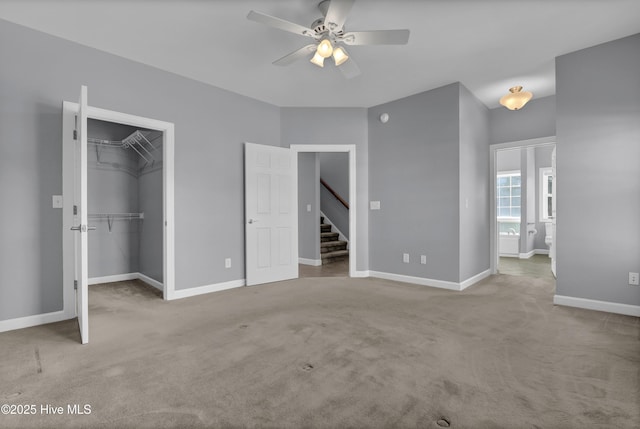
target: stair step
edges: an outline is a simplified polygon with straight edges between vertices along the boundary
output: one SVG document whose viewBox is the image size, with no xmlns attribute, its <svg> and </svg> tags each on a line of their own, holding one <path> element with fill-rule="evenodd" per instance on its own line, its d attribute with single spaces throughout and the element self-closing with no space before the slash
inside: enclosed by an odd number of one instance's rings
<svg viewBox="0 0 640 429">
<path fill-rule="evenodd" d="M 329 252 L 321 254 L 321 258 L 322 262 L 323 265 L 340 260 L 343 260 L 350 255 L 348 250 L 339 250 L 337 251 Z"/>
<path fill-rule="evenodd" d="M 335 232 L 321 232 L 321 242 L 337 241 L 339 237 L 339 234 Z"/>
<path fill-rule="evenodd" d="M 332 230 L 332 225 L 328 224 L 321 224 L 320 227 L 321 232 L 331 232 Z"/>
<path fill-rule="evenodd" d="M 332 241 L 322 242 L 320 245 L 321 249 L 321 253 L 326 253 L 339 250 L 346 250 L 347 248 L 348 243 L 345 241 L 336 240 L 338 241 Z"/>
</svg>

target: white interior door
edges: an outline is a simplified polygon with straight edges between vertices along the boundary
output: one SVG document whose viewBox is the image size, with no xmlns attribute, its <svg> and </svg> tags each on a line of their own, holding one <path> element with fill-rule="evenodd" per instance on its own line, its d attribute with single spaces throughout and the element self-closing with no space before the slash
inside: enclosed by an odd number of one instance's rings
<svg viewBox="0 0 640 429">
<path fill-rule="evenodd" d="M 78 106 L 78 113 L 76 119 L 76 135 L 74 157 L 74 221 L 72 229 L 75 235 L 75 275 L 76 297 L 76 308 L 82 344 L 88 343 L 89 337 L 88 314 L 88 237 L 87 210 L 87 87 L 82 85 Z"/>
<path fill-rule="evenodd" d="M 297 174 L 297 158 L 294 158 L 295 152 L 285 148 L 245 143 L 245 226 L 246 248 L 246 284 L 253 285 L 284 280 L 298 277 Z"/>
</svg>

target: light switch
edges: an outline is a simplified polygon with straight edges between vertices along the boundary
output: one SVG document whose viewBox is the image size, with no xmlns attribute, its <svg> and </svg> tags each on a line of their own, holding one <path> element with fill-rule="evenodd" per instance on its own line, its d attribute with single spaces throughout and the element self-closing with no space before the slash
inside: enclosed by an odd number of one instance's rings
<svg viewBox="0 0 640 429">
<path fill-rule="evenodd" d="M 380 201 L 370 201 L 370 210 L 380 210 Z"/>
<path fill-rule="evenodd" d="M 311 204 L 307 204 L 307 212 L 311 212 Z"/>
<path fill-rule="evenodd" d="M 63 200 L 62 195 L 53 195 L 52 198 L 52 207 L 55 208 L 63 208 Z"/>
</svg>

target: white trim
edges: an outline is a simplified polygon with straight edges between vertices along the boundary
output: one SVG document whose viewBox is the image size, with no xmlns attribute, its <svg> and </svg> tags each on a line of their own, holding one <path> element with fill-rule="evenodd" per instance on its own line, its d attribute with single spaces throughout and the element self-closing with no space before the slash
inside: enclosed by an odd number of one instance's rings
<svg viewBox="0 0 640 429">
<path fill-rule="evenodd" d="M 482 280 L 490 275 L 490 270 L 486 270 L 476 275 L 475 275 L 464 281 L 459 283 L 455 282 L 438 280 L 419 277 L 374 271 L 369 271 L 370 277 L 380 278 L 384 279 L 420 285 L 440 288 L 457 291 L 461 291 Z"/>
<path fill-rule="evenodd" d="M 185 289 L 179 289 L 174 291 L 173 299 L 178 299 L 196 296 L 209 293 L 222 291 L 235 288 L 246 286 L 246 282 L 244 278 L 239 280 L 236 280 L 220 283 L 208 285 Z"/>
<path fill-rule="evenodd" d="M 138 272 L 137 274 L 137 278 L 141 281 L 161 291 L 164 291 L 164 284 L 148 276 Z"/>
<path fill-rule="evenodd" d="M 92 285 L 99 284 L 115 282 L 124 281 L 134 280 L 139 278 L 139 273 L 128 273 L 124 274 L 121 274 L 105 276 L 97 277 L 92 277 L 88 279 L 88 285 Z"/>
<path fill-rule="evenodd" d="M 476 283 L 490 276 L 491 274 L 490 269 L 488 269 L 475 275 L 460 283 L 460 290 L 463 290 Z"/>
<path fill-rule="evenodd" d="M 305 265 L 316 266 L 321 266 L 322 264 L 322 260 L 320 259 L 315 259 L 299 258 L 299 264 Z"/>
<path fill-rule="evenodd" d="M 606 312 L 632 316 L 640 317 L 640 306 L 603 301 L 559 295 L 554 295 L 553 301 L 555 305 L 559 305 L 579 308 Z"/>
<path fill-rule="evenodd" d="M 491 144 L 489 148 L 490 154 L 490 180 L 491 182 L 490 191 L 490 270 L 491 274 L 497 274 L 498 261 L 500 256 L 498 253 L 497 232 L 496 199 L 496 188 L 497 184 L 496 180 L 497 172 L 497 153 L 499 150 L 525 147 L 535 147 L 556 144 L 556 136 L 544 137 L 497 144 Z"/>
<path fill-rule="evenodd" d="M 534 249 L 535 254 L 538 254 L 549 255 L 549 249 Z"/>
<path fill-rule="evenodd" d="M 349 260 L 349 277 L 357 277 L 357 227 L 357 219 L 356 170 L 356 145 L 352 144 L 347 144 L 343 145 L 337 144 L 328 144 L 324 145 L 320 144 L 292 144 L 289 148 L 295 152 L 295 161 L 298 157 L 297 154 L 303 152 L 309 152 L 313 153 L 322 152 L 347 152 L 349 155 L 349 201 L 351 201 L 349 212 L 349 229 L 350 233 L 349 250 L 350 255 Z M 296 203 L 297 201 L 297 187 L 296 189 Z"/>
<path fill-rule="evenodd" d="M 113 275 L 98 277 L 93 277 L 88 279 L 88 285 L 92 285 L 115 282 L 123 281 L 136 280 L 140 280 L 157 289 L 163 292 L 164 288 L 164 284 L 143 274 L 138 272 L 134 273 L 130 273 Z"/>
<path fill-rule="evenodd" d="M 87 111 L 88 118 L 114 122 L 132 126 L 157 130 L 163 132 L 163 210 L 165 227 L 163 237 L 163 296 L 165 300 L 173 299 L 173 294 L 175 287 L 175 231 L 174 208 L 174 162 L 175 128 L 174 123 L 88 106 Z M 64 234 L 71 228 L 73 221 L 72 211 L 73 199 L 73 158 L 72 137 L 72 131 L 75 127 L 73 117 L 78 110 L 78 103 L 63 101 L 63 184 L 63 294 L 64 310 L 71 318 L 76 314 L 75 301 L 75 293 L 73 289 L 74 271 L 74 243 L 72 234 Z"/>
<path fill-rule="evenodd" d="M 4 332 L 13 330 L 26 328 L 35 326 L 67 320 L 75 318 L 77 316 L 66 314 L 68 313 L 62 310 L 59 311 L 34 315 L 0 321 L 0 332 Z"/>
<path fill-rule="evenodd" d="M 320 211 L 321 216 L 324 217 L 325 221 L 326 221 L 325 224 L 327 224 L 331 225 L 334 230 L 335 228 L 335 232 L 338 232 L 339 236 L 339 240 L 341 240 L 347 242 L 347 248 L 349 248 L 348 243 L 349 245 L 349 240 L 339 229 L 330 219 L 329 217 L 324 214 L 324 212 Z"/>
<path fill-rule="evenodd" d="M 518 259 L 528 259 L 532 257 L 536 254 L 536 250 L 534 249 L 526 253 L 519 253 L 518 257 L 520 258 Z"/>
<path fill-rule="evenodd" d="M 368 270 L 365 270 L 361 271 L 356 271 L 352 277 L 359 278 L 364 278 L 371 277 L 371 272 Z"/>
</svg>

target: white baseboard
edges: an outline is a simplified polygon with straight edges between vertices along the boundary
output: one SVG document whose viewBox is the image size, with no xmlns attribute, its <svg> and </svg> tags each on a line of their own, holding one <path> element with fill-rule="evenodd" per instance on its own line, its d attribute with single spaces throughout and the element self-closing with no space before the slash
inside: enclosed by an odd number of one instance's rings
<svg viewBox="0 0 640 429">
<path fill-rule="evenodd" d="M 164 284 L 160 282 L 141 273 L 136 273 L 138 279 L 148 284 L 161 291 L 164 291 Z"/>
<path fill-rule="evenodd" d="M 431 279 L 419 277 L 388 273 L 373 271 L 369 271 L 370 276 L 373 277 L 420 285 L 440 288 L 457 291 L 461 291 L 483 279 L 490 275 L 490 270 L 486 270 L 460 283 L 454 282 Z"/>
<path fill-rule="evenodd" d="M 93 277 L 88 279 L 88 285 L 92 285 L 105 283 L 109 283 L 113 282 L 134 280 L 139 278 L 139 273 L 124 273 L 126 274 L 108 275 L 110 276 Z"/>
<path fill-rule="evenodd" d="M 490 276 L 491 274 L 490 269 L 488 269 L 471 277 L 467 279 L 460 283 L 460 290 L 463 290 L 476 283 Z"/>
<path fill-rule="evenodd" d="M 322 261 L 321 259 L 317 260 L 315 259 L 299 258 L 299 264 L 314 266 L 320 266 L 322 265 Z"/>
<path fill-rule="evenodd" d="M 72 319 L 77 316 L 67 314 L 63 311 L 57 311 L 48 313 L 34 315 L 0 321 L 0 332 L 8 331 L 25 328 Z"/>
<path fill-rule="evenodd" d="M 612 302 L 595 300 L 583 298 L 572 297 L 568 296 L 554 295 L 553 303 L 557 305 L 560 305 L 600 311 L 626 315 L 640 317 L 640 306 L 617 303 Z"/>
<path fill-rule="evenodd" d="M 171 299 L 179 299 L 215 292 L 226 290 L 234 288 L 246 286 L 246 282 L 244 278 L 239 280 L 236 280 L 220 283 L 196 287 L 187 289 L 175 290 Z"/>
<path fill-rule="evenodd" d="M 362 278 L 371 277 L 370 271 L 369 270 L 357 271 L 357 269 L 352 277 L 357 278 Z"/>
<path fill-rule="evenodd" d="M 93 285 L 98 284 L 115 282 L 122 281 L 126 281 L 138 279 L 162 291 L 164 290 L 164 284 L 143 274 L 138 272 L 135 273 L 130 273 L 114 275 L 98 277 L 93 277 L 88 279 L 88 285 Z"/>
<path fill-rule="evenodd" d="M 526 253 L 519 253 L 518 257 L 520 258 L 518 259 L 528 259 L 535 255 L 535 250 L 532 250 Z"/>
<path fill-rule="evenodd" d="M 549 249 L 536 249 L 534 250 L 535 254 L 540 254 L 549 255 Z"/>
</svg>

